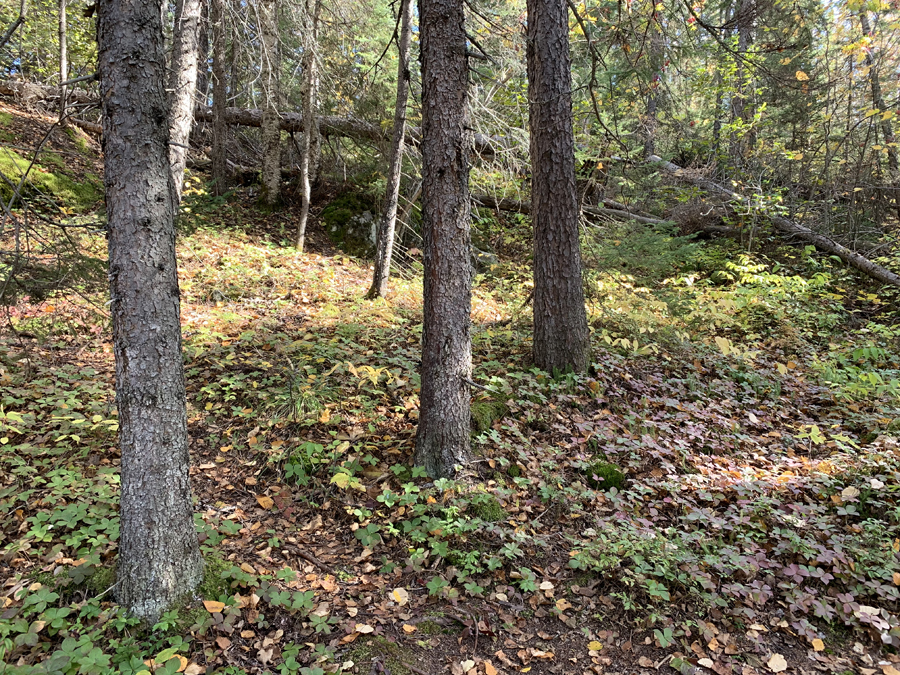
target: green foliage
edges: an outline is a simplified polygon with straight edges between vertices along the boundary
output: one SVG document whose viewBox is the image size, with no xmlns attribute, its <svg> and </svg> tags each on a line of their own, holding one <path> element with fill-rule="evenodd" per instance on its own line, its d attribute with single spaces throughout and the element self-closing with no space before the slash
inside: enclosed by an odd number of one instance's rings
<svg viewBox="0 0 900 675">
<path fill-rule="evenodd" d="M 619 467 L 614 464 L 604 461 L 599 461 L 591 464 L 584 469 L 584 474 L 587 478 L 588 484 L 595 489 L 607 491 L 613 489 L 621 490 L 624 486 L 626 478 L 624 474 Z"/>
<path fill-rule="evenodd" d="M 80 212 L 96 206 L 102 197 L 102 186 L 96 178 L 78 182 L 74 181 L 65 173 L 65 160 L 52 153 L 43 153 L 29 171 L 27 179 L 20 192 L 23 198 L 41 201 L 45 205 L 61 206 Z M 0 172 L 17 186 L 31 162 L 19 153 L 9 148 L 0 153 Z M 3 180 L 0 184 L 0 198 L 8 202 L 13 194 L 13 189 Z M 55 171 L 47 167 L 56 166 Z"/>
</svg>

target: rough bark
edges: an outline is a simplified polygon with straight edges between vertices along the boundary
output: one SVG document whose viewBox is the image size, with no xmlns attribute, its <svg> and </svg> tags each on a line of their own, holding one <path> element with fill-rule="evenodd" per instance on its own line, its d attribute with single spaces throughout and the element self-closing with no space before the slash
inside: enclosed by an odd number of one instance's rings
<svg viewBox="0 0 900 675">
<path fill-rule="evenodd" d="M 213 37 L 213 65 L 212 70 L 213 82 L 212 135 L 212 175 L 215 193 L 221 196 L 228 190 L 228 173 L 226 159 L 226 151 L 227 131 L 225 110 L 227 106 L 227 97 L 225 77 L 226 70 L 225 55 L 226 51 L 225 14 L 224 0 L 210 0 L 210 15 Z"/>
<path fill-rule="evenodd" d="M 398 69 L 396 103 L 384 208 L 378 232 L 373 279 L 372 285 L 367 294 L 369 298 L 386 297 L 392 257 L 401 178 L 402 159 L 404 150 L 406 126 L 406 110 L 408 99 L 410 75 L 410 47 L 412 28 L 412 0 L 402 0 L 400 10 L 400 31 L 398 37 Z"/>
<path fill-rule="evenodd" d="M 648 93 L 644 134 L 644 158 L 656 153 L 656 139 L 658 128 L 658 111 L 661 87 L 664 71 L 664 61 L 665 45 L 660 24 L 661 19 L 655 4 L 651 12 L 649 32 L 649 57 L 651 73 L 651 80 Z"/>
<path fill-rule="evenodd" d="M 209 9 L 209 0 L 200 0 L 201 12 L 198 34 L 198 61 L 197 84 L 197 99 L 200 105 L 204 106 L 208 105 L 209 75 L 209 26 L 210 22 Z"/>
<path fill-rule="evenodd" d="M 19 15 L 7 29 L 1 37 L 0 35 L 0 49 L 2 49 L 11 38 L 16 31 L 25 21 L 27 17 L 27 0 L 20 0 L 20 10 Z"/>
<path fill-rule="evenodd" d="M 823 235 L 816 233 L 804 226 L 779 216 L 764 214 L 781 233 L 801 240 L 813 245 L 821 251 L 838 256 L 844 262 L 880 282 L 900 287 L 900 276 L 881 266 L 857 252 L 851 250 Z M 740 195 L 710 180 L 684 172 L 680 167 L 657 156 L 651 156 L 648 161 L 653 162 L 668 172 L 684 180 L 705 190 L 735 199 L 740 199 Z M 749 200 L 741 199 L 744 205 L 750 204 Z"/>
<path fill-rule="evenodd" d="M 60 83 L 59 92 L 59 119 L 63 124 L 65 122 L 67 107 L 67 88 L 66 83 L 68 79 L 68 59 L 67 36 L 67 0 L 59 0 L 58 5 L 58 28 L 59 50 L 59 79 Z"/>
<path fill-rule="evenodd" d="M 528 0 L 527 59 L 530 126 L 530 150 L 532 165 L 532 215 L 534 234 L 534 300 L 533 304 L 534 322 L 533 354 L 535 365 L 547 371 L 586 371 L 590 358 L 590 338 L 583 296 L 577 200 L 575 183 L 573 117 L 571 102 L 571 75 L 568 36 L 568 19 L 565 0 Z"/>
<path fill-rule="evenodd" d="M 109 270 L 121 460 L 120 538 L 116 593 L 119 602 L 136 616 L 153 622 L 173 602 L 194 590 L 202 578 L 202 560 L 192 512 L 178 284 L 176 270 L 174 214 L 168 158 L 168 103 L 164 88 L 166 66 L 160 3 L 105 0 L 99 3 L 98 29 L 99 67 L 103 105 L 103 145 L 109 245 Z"/>
<path fill-rule="evenodd" d="M 381 126 L 360 119 L 331 116 L 318 116 L 319 133 L 325 136 L 342 136 L 361 141 L 372 141 L 380 143 L 390 140 Z M 261 127 L 262 114 L 261 110 L 230 107 L 224 113 L 227 124 L 256 127 Z M 508 149 L 502 139 L 475 133 L 473 140 L 474 152 L 483 157 L 493 157 L 498 150 Z M 279 123 L 281 130 L 289 132 L 304 132 L 306 127 L 301 114 L 287 112 L 280 112 Z M 422 130 L 418 127 L 407 127 L 406 142 L 418 147 L 422 141 Z M 195 118 L 209 121 L 213 119 L 213 111 L 208 108 L 199 108 L 195 113 Z"/>
<path fill-rule="evenodd" d="M 731 97 L 731 110 L 732 124 L 739 123 L 741 128 L 731 132 L 730 141 L 730 152 L 733 167 L 740 167 L 744 164 L 747 148 L 753 144 L 749 106 L 746 105 L 747 89 L 745 81 L 745 62 L 747 53 L 752 41 L 752 31 L 755 15 L 754 0 L 740 0 L 735 12 L 734 20 L 737 25 L 738 40 L 737 49 L 737 59 L 735 75 L 736 83 L 735 90 Z"/>
<path fill-rule="evenodd" d="M 311 189 L 311 179 L 310 170 L 319 136 L 319 130 L 316 121 L 318 82 L 318 65 L 317 61 L 319 16 L 321 8 L 321 0 L 313 0 L 312 12 L 307 2 L 306 30 L 303 65 L 304 76 L 303 117 L 313 121 L 302 136 L 300 148 L 300 177 L 301 207 L 298 219 L 298 226 L 295 244 L 298 251 L 302 252 L 305 245 L 305 235 L 310 207 Z"/>
<path fill-rule="evenodd" d="M 169 158 L 176 204 L 180 202 L 182 193 L 184 174 L 188 152 L 188 145 L 193 122 L 194 96 L 197 80 L 199 52 L 199 34 L 202 0 L 178 0 L 176 7 L 169 84 L 171 107 L 169 122 L 170 136 Z"/>
<path fill-rule="evenodd" d="M 279 51 L 277 25 L 277 0 L 260 0 L 258 6 L 262 40 L 261 69 L 261 84 L 264 106 L 262 112 L 261 134 L 263 147 L 261 175 L 262 188 L 261 199 L 266 206 L 273 207 L 279 204 L 281 179 L 281 133 L 278 116 L 279 80 Z"/>
<path fill-rule="evenodd" d="M 422 77 L 424 286 L 423 337 L 421 372 L 420 413 L 416 441 L 415 461 L 433 478 L 455 476 L 458 467 L 468 463 L 470 451 L 470 408 L 471 348 L 470 329 L 471 285 L 468 177 L 471 140 L 467 130 L 468 76 L 463 0 L 419 0 Z"/>
</svg>

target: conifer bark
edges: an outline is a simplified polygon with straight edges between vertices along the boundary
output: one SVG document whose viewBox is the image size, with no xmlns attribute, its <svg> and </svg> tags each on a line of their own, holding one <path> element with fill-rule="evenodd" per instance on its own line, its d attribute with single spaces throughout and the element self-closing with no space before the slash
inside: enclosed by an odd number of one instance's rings
<svg viewBox="0 0 900 675">
<path fill-rule="evenodd" d="M 120 535 L 116 593 L 119 602 L 135 616 L 154 622 L 175 600 L 194 590 L 202 578 L 202 560 L 193 520 L 189 475 L 185 389 L 182 358 L 179 297 L 175 253 L 174 206 L 168 156 L 168 102 L 164 89 L 166 65 L 160 3 L 105 0 L 99 3 L 98 29 L 99 63 L 103 111 L 104 177 L 108 218 L 109 268 L 121 464 Z"/>
<path fill-rule="evenodd" d="M 60 87 L 59 118 L 60 122 L 65 123 L 67 108 L 67 86 L 61 83 L 68 81 L 68 53 L 67 30 L 67 0 L 59 0 L 58 5 L 58 28 L 59 50 L 59 69 Z"/>
<path fill-rule="evenodd" d="M 469 460 L 471 351 L 470 329 L 471 285 L 468 177 L 472 135 L 467 131 L 468 72 L 463 0 L 419 0 L 422 75 L 423 161 L 424 278 L 423 345 L 421 369 L 420 412 L 416 441 L 415 463 L 424 467 L 430 477 L 451 477 Z"/>
<path fill-rule="evenodd" d="M 199 37 L 202 0 L 179 0 L 176 4 L 175 23 L 168 89 L 171 97 L 171 109 L 169 122 L 170 136 L 169 158 L 176 204 L 181 200 L 184 176 L 188 153 L 188 145 L 193 122 L 194 104 L 194 95 L 197 85 L 199 50 Z"/>
<path fill-rule="evenodd" d="M 412 27 L 412 0 L 401 0 L 400 32 L 398 38 L 398 69 L 396 103 L 384 208 L 378 234 L 373 282 L 367 296 L 371 298 L 378 297 L 386 297 L 391 264 L 401 178 L 402 161 L 404 149 L 406 128 L 406 110 L 408 98 L 410 75 L 410 47 Z"/>
<path fill-rule="evenodd" d="M 259 14 L 262 42 L 261 69 L 262 90 L 264 102 L 261 131 L 263 150 L 261 175 L 262 185 L 262 202 L 270 208 L 280 203 L 281 164 L 281 133 L 277 106 L 279 93 L 279 65 L 276 0 L 259 0 Z"/>
<path fill-rule="evenodd" d="M 577 197 L 575 183 L 573 117 L 571 101 L 571 81 L 566 0 L 528 0 L 527 56 L 532 174 L 532 216 L 534 232 L 534 297 L 533 301 L 534 323 L 533 354 L 535 365 L 547 371 L 586 371 L 590 357 L 590 342 L 582 286 Z"/>
<path fill-rule="evenodd" d="M 228 189 L 228 176 L 225 147 L 227 138 L 226 111 L 227 105 L 225 55 L 226 51 L 225 14 L 225 0 L 210 0 L 210 15 L 213 37 L 213 104 L 212 113 L 213 117 L 212 140 L 212 175 L 215 193 L 221 197 Z"/>
</svg>

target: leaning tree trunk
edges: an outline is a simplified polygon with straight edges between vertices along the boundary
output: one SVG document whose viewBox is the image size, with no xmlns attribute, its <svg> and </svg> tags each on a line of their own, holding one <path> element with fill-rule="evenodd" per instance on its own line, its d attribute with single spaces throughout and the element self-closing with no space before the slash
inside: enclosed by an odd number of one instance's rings
<svg viewBox="0 0 900 675">
<path fill-rule="evenodd" d="M 194 100 L 197 79 L 199 51 L 199 34 L 202 0 L 178 0 L 176 7 L 169 85 L 171 100 L 171 109 L 169 122 L 170 136 L 169 158 L 176 204 L 180 203 L 187 158 L 190 133 L 193 122 Z"/>
<path fill-rule="evenodd" d="M 378 233 L 376 254 L 372 286 L 368 292 L 367 297 L 386 297 L 390 272 L 401 178 L 401 173 L 406 127 L 406 110 L 408 98 L 410 75 L 410 49 L 412 18 L 412 0 L 401 0 L 401 22 L 398 43 L 399 58 L 396 100 L 392 142 L 391 146 L 384 209 Z"/>
<path fill-rule="evenodd" d="M 67 37 L 67 0 L 59 0 L 58 5 L 59 72 L 60 84 L 59 119 L 61 123 L 65 124 L 67 108 L 67 87 L 64 83 L 68 81 L 68 60 Z"/>
<path fill-rule="evenodd" d="M 275 207 L 280 201 L 281 133 L 279 123 L 277 106 L 279 94 L 279 69 L 277 19 L 277 0 L 259 0 L 259 9 L 262 43 L 261 66 L 261 77 L 264 102 L 261 132 L 263 149 L 261 176 L 262 186 L 261 200 L 267 207 Z"/>
<path fill-rule="evenodd" d="M 116 597 L 133 615 L 154 622 L 167 607 L 196 588 L 202 577 L 203 565 L 193 518 L 189 474 L 189 459 L 178 284 L 176 270 L 174 213 L 168 157 L 168 104 L 164 86 L 166 65 L 160 3 L 106 0 L 98 3 L 99 68 L 103 106 L 103 146 L 109 246 L 109 269 L 121 459 L 120 537 Z"/>
<path fill-rule="evenodd" d="M 298 251 L 302 252 L 305 245 L 305 236 L 310 207 L 311 193 L 311 166 L 314 162 L 313 156 L 318 145 L 319 132 L 316 115 L 317 108 L 318 68 L 317 60 L 319 16 L 321 8 L 321 0 L 315 0 L 311 13 L 308 2 L 306 15 L 307 21 L 304 55 L 304 75 L 305 79 L 303 99 L 303 118 L 310 121 L 304 132 L 300 149 L 300 172 L 301 206 L 295 243 Z"/>
<path fill-rule="evenodd" d="M 535 364 L 546 371 L 586 370 L 590 359 L 590 341 L 582 285 L 577 196 L 575 185 L 573 121 L 567 11 L 565 0 L 528 0 L 527 59 L 532 169 L 532 215 L 534 234 L 534 327 L 533 352 Z"/>
<path fill-rule="evenodd" d="M 211 4 L 210 11 L 213 36 L 213 62 L 212 73 L 213 77 L 212 142 L 212 175 L 215 193 L 220 196 L 228 190 L 228 175 L 226 157 L 227 128 L 225 118 L 227 103 L 225 57 L 226 50 L 225 25 L 225 0 L 210 0 Z"/>
<path fill-rule="evenodd" d="M 430 477 L 452 477 L 470 458 L 470 410 L 471 346 L 470 331 L 471 285 L 468 177 L 471 136 L 467 128 L 468 71 L 464 9 L 464 0 L 419 0 L 420 39 L 421 43 L 423 140 L 422 144 L 424 263 L 423 347 L 421 369 L 420 411 L 416 442 L 415 463 L 424 467 Z"/>
<path fill-rule="evenodd" d="M 6 45 L 16 31 L 25 21 L 27 17 L 27 0 L 20 0 L 20 10 L 19 15 L 7 29 L 1 37 L 0 35 L 0 48 Z"/>
</svg>

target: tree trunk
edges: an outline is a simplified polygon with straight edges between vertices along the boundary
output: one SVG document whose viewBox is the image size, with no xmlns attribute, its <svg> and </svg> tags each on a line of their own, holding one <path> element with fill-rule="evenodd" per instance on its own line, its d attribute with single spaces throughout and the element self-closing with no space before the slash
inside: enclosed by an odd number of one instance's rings
<svg viewBox="0 0 900 675">
<path fill-rule="evenodd" d="M 745 79 L 745 61 L 752 38 L 752 30 L 755 13 L 753 6 L 753 0 L 740 0 L 735 13 L 738 36 L 735 91 L 732 93 L 731 104 L 732 125 L 739 125 L 739 129 L 731 131 L 730 150 L 732 165 L 736 170 L 744 165 L 748 147 L 753 144 L 750 122 L 749 109 L 746 102 L 747 90 Z"/>
<path fill-rule="evenodd" d="M 199 31 L 202 0 L 178 0 L 176 7 L 169 85 L 171 99 L 171 109 L 169 122 L 170 138 L 169 156 L 176 204 L 180 203 L 187 158 L 190 135 L 193 122 L 194 100 L 198 68 L 199 40 Z"/>
<path fill-rule="evenodd" d="M 590 359 L 590 342 L 582 284 L 577 198 L 575 184 L 573 122 L 567 12 L 565 0 L 528 0 L 527 57 L 532 173 L 532 215 L 534 234 L 534 328 L 533 351 L 535 365 L 547 371 L 586 370 Z"/>
<path fill-rule="evenodd" d="M 900 276 L 823 235 L 814 232 L 808 228 L 785 218 L 764 213 L 779 231 L 786 235 L 794 237 L 813 245 L 820 250 L 837 256 L 846 263 L 880 282 L 900 287 Z M 684 173 L 680 167 L 657 156 L 651 156 L 648 161 L 655 163 L 668 172 L 692 184 L 711 192 L 720 194 L 731 199 L 739 200 L 745 205 L 751 202 L 736 193 L 710 180 L 694 175 Z"/>
<path fill-rule="evenodd" d="M 402 0 L 400 9 L 401 19 L 398 43 L 398 66 L 397 89 L 392 143 L 390 153 L 384 209 L 378 233 L 376 254 L 372 286 L 367 293 L 367 297 L 386 297 L 392 256 L 399 195 L 406 126 L 406 110 L 408 98 L 410 75 L 410 46 L 412 27 L 412 0 Z"/>
<path fill-rule="evenodd" d="M 470 237 L 468 180 L 471 139 L 467 129 L 468 69 L 463 0 L 419 0 L 422 77 L 424 286 L 423 337 L 421 372 L 420 413 L 416 441 L 415 461 L 433 478 L 455 476 L 458 467 L 468 463 L 470 451 L 470 406 L 471 350 L 470 327 L 471 296 Z"/>
<path fill-rule="evenodd" d="M 263 150 L 261 174 L 262 188 L 261 201 L 270 208 L 280 204 L 280 194 L 281 134 L 278 117 L 279 73 L 277 10 L 277 0 L 260 0 L 258 7 L 259 11 L 262 43 L 261 66 L 261 84 L 264 101 L 261 130 Z"/>
<path fill-rule="evenodd" d="M 192 511 L 178 283 L 176 271 L 174 213 L 168 157 L 168 103 L 164 88 L 166 66 L 160 4 L 117 0 L 99 2 L 98 35 L 103 117 L 104 176 L 108 217 L 109 267 L 121 463 L 120 537 L 116 597 L 132 614 L 153 623 L 167 607 L 196 588 L 202 577 L 202 561 Z"/>
<path fill-rule="evenodd" d="M 665 45 L 660 23 L 661 19 L 656 5 L 654 5 L 651 12 L 649 32 L 649 57 L 651 73 L 651 80 L 648 92 L 645 125 L 644 154 L 645 158 L 656 153 L 656 139 L 658 127 L 658 111 L 660 94 L 664 71 Z"/>
<path fill-rule="evenodd" d="M 198 34 L 198 61 L 197 84 L 197 99 L 203 107 L 208 106 L 209 75 L 208 71 L 209 65 L 209 25 L 210 21 L 209 12 L 209 0 L 200 0 L 201 12 Z"/>
<path fill-rule="evenodd" d="M 873 105 L 883 115 L 888 109 L 883 96 L 877 64 L 870 49 L 865 49 L 865 63 L 869 70 L 869 76 Z M 891 182 L 895 184 L 900 180 L 900 168 L 896 151 L 893 145 L 895 141 L 891 122 L 889 117 L 882 119 L 880 123 L 884 141 L 884 145 L 887 151 Z M 860 15 L 861 29 L 865 37 L 870 37 L 872 33 L 866 12 L 861 10 Z"/>
<path fill-rule="evenodd" d="M 1 37 L 0 35 L 0 48 L 4 47 L 18 28 L 24 23 L 27 17 L 27 0 L 20 0 L 20 10 L 19 15 L 7 29 Z"/>
<path fill-rule="evenodd" d="M 316 122 L 318 79 L 318 65 L 317 60 L 319 16 L 321 8 L 321 0 L 313 0 L 312 12 L 307 2 L 305 46 L 304 50 L 303 69 L 305 79 L 303 97 L 303 118 L 314 122 L 308 125 L 303 135 L 300 150 L 300 175 L 301 207 L 298 220 L 298 228 L 295 245 L 298 251 L 302 252 L 305 245 L 305 236 L 310 206 L 311 190 L 311 165 L 318 144 L 319 130 Z"/>
<path fill-rule="evenodd" d="M 228 190 L 228 173 L 226 159 L 226 152 L 227 130 L 225 116 L 225 112 L 227 105 L 227 97 L 225 79 L 225 62 L 226 44 L 224 0 L 210 0 L 211 4 L 210 8 L 213 36 L 213 102 L 212 117 L 213 121 L 212 138 L 212 175 L 215 193 L 220 196 Z"/>
<path fill-rule="evenodd" d="M 59 56 L 60 99 L 59 104 L 59 119 L 61 123 L 65 124 L 66 113 L 67 109 L 67 87 L 64 83 L 68 81 L 67 16 L 67 0 L 59 0 L 58 5 L 58 11 L 59 15 L 58 20 Z"/>
</svg>

